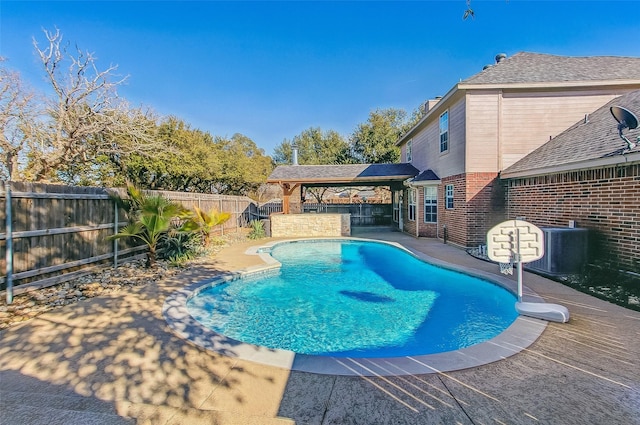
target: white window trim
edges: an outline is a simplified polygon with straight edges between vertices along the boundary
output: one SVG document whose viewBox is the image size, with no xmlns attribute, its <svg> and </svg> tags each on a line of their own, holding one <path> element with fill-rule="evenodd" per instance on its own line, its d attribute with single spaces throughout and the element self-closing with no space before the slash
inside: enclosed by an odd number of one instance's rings
<svg viewBox="0 0 640 425">
<path fill-rule="evenodd" d="M 445 153 L 449 151 L 450 137 L 450 123 L 449 110 L 446 110 L 440 115 L 438 120 L 439 126 L 439 136 L 438 140 L 439 144 L 439 149 L 440 153 Z M 441 124 L 441 120 L 444 115 L 448 116 L 447 117 L 447 127 L 445 131 L 442 131 Z M 442 150 L 442 135 L 446 133 L 447 135 L 446 149 Z"/>
<path fill-rule="evenodd" d="M 449 184 L 445 185 L 445 209 L 454 209 L 454 185 L 452 184 Z M 449 206 L 449 198 L 451 201 L 451 206 Z"/>
<path fill-rule="evenodd" d="M 425 223 L 437 223 L 438 217 L 437 218 L 438 198 L 438 190 L 437 186 L 424 186 L 423 190 L 424 204 L 423 219 Z M 430 209 L 435 206 L 435 221 L 427 221 L 427 209 Z M 433 197 L 427 198 L 427 189 L 435 189 L 435 196 Z M 428 199 L 435 202 L 431 202 L 427 204 Z"/>
<path fill-rule="evenodd" d="M 405 158 L 407 163 L 411 163 L 412 161 L 412 140 L 409 140 L 407 143 L 405 150 Z"/>
<path fill-rule="evenodd" d="M 392 200 L 393 207 L 392 205 L 393 210 L 392 215 L 392 219 L 394 223 L 398 223 L 399 221 L 399 213 L 401 206 L 399 202 L 400 197 L 398 191 L 395 191 L 393 195 L 393 202 Z"/>
<path fill-rule="evenodd" d="M 409 222 L 410 221 L 416 221 L 417 192 L 415 188 L 410 188 L 408 191 L 408 207 L 407 212 Z M 411 212 L 411 211 L 413 205 L 413 219 Z"/>
</svg>

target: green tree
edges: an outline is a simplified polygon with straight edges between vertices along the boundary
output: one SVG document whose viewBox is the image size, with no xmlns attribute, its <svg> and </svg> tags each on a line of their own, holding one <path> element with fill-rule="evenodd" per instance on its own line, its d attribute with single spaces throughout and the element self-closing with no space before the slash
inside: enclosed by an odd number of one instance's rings
<svg viewBox="0 0 640 425">
<path fill-rule="evenodd" d="M 263 150 L 259 148 L 249 137 L 236 133 L 230 138 L 216 137 L 215 142 L 220 151 L 221 169 L 220 175 L 213 183 L 214 192 L 233 195 L 247 195 L 256 191 L 266 180 L 274 167 L 271 158 L 265 155 Z"/>
<path fill-rule="evenodd" d="M 360 124 L 352 134 L 350 138 L 351 145 L 354 156 L 360 163 L 391 163 L 398 162 L 400 155 L 400 150 L 395 144 L 401 135 L 406 131 L 408 123 L 406 112 L 401 109 L 390 109 L 380 109 L 370 112 L 367 122 Z"/>
<path fill-rule="evenodd" d="M 210 134 L 199 130 L 190 128 L 188 124 L 176 117 L 168 117 L 157 126 L 156 139 L 165 147 L 152 157 L 148 157 L 144 155 L 131 155 L 122 163 L 121 167 L 128 180 L 141 188 L 202 192 L 209 192 L 212 184 L 221 176 L 221 151 Z"/>
<path fill-rule="evenodd" d="M 278 164 L 290 164 L 292 160 L 292 145 L 298 146 L 298 160 L 300 164 L 307 165 L 345 164 L 354 162 L 351 156 L 349 144 L 340 134 L 333 130 L 323 131 L 318 127 L 312 127 L 295 136 L 291 141 L 285 139 L 282 143 L 275 148 L 274 153 L 274 161 Z"/>
</svg>

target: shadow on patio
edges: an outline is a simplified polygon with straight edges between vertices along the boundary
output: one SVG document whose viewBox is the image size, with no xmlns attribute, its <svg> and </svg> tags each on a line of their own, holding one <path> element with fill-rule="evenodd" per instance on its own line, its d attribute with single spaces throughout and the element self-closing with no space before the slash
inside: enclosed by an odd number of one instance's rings
<svg viewBox="0 0 640 425">
<path fill-rule="evenodd" d="M 47 414 L 45 409 L 54 408 L 61 412 L 60 423 L 89 423 L 84 421 L 61 420 L 72 412 L 83 410 L 99 413 L 104 411 L 153 423 L 181 423 L 180 418 L 189 418 L 188 423 L 244 423 L 253 416 L 274 418 L 287 376 L 287 371 L 237 361 L 231 352 L 226 356 L 208 352 L 187 342 L 171 333 L 162 315 L 162 303 L 169 293 L 189 282 L 201 280 L 226 271 L 213 261 L 159 283 L 137 288 L 133 291 L 94 298 L 50 312 L 0 333 L 0 379 L 2 394 L 3 423 L 28 424 L 36 423 L 31 416 L 20 416 L 33 398 L 31 413 L 41 410 L 42 423 L 56 423 L 55 415 Z M 78 404 L 78 397 L 89 398 Z M 97 415 L 95 423 L 104 423 Z"/>
</svg>

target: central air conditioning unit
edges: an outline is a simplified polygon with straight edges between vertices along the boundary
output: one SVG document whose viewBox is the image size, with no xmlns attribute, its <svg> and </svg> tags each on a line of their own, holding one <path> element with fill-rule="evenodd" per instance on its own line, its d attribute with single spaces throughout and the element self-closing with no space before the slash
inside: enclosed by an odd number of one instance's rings
<svg viewBox="0 0 640 425">
<path fill-rule="evenodd" d="M 580 228 L 566 228 L 551 227 L 542 229 L 544 236 L 544 256 L 538 260 L 525 264 L 524 268 L 544 275 L 555 277 L 580 273 L 587 262 L 588 246 L 588 229 Z"/>
</svg>

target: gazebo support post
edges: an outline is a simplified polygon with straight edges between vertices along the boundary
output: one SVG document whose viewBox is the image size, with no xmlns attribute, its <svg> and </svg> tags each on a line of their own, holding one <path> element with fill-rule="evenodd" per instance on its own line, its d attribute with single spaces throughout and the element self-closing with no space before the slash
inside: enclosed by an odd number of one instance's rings
<svg viewBox="0 0 640 425">
<path fill-rule="evenodd" d="M 290 196 L 301 183 L 296 183 L 292 185 L 288 183 L 279 183 L 283 190 L 283 214 L 290 214 Z"/>
</svg>

